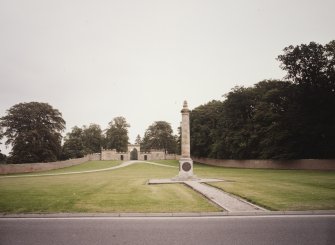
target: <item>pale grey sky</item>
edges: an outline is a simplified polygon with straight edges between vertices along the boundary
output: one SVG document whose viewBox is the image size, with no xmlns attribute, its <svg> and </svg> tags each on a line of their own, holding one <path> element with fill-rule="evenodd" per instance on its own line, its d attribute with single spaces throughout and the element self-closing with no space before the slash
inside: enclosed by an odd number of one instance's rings
<svg viewBox="0 0 335 245">
<path fill-rule="evenodd" d="M 164 120 L 171 123 L 175 133 L 181 119 L 180 112 L 183 100 L 187 99 L 191 109 L 214 99 L 220 99 L 236 85 L 250 86 L 264 79 L 281 79 L 284 75 L 276 59 L 284 47 L 314 41 L 325 44 L 335 38 L 335 0 L 216 0 L 119 0 L 91 0 L 59 0 L 55 1 L 43 0 L 0 0 L 0 116 L 5 115 L 6 110 L 17 103 L 35 101 L 46 102 L 61 111 L 66 122 L 67 132 L 75 125 L 79 126 L 97 123 L 104 129 L 115 116 L 124 116 L 131 125 L 129 132 L 132 143 L 137 134 L 143 135 L 146 128 L 155 121 Z"/>
</svg>

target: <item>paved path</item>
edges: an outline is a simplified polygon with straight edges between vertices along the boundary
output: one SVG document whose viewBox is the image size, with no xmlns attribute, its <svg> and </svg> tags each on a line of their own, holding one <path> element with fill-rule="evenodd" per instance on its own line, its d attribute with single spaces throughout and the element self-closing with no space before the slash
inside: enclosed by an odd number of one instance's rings
<svg viewBox="0 0 335 245">
<path fill-rule="evenodd" d="M 250 212 L 254 211 L 257 212 L 264 211 L 266 210 L 262 208 L 250 203 L 246 201 L 228 194 L 223 191 L 216 188 L 197 181 L 184 181 L 184 183 L 193 189 L 205 196 L 210 200 L 223 208 L 227 211 L 232 212 Z"/>
<path fill-rule="evenodd" d="M 147 184 L 167 184 L 182 183 L 188 186 L 194 190 L 198 192 L 225 210 L 229 212 L 259 212 L 266 211 L 266 209 L 260 207 L 250 203 L 243 199 L 232 195 L 225 192 L 217 188 L 210 186 L 204 183 L 215 182 L 225 181 L 224 180 L 216 179 L 200 179 L 200 178 L 188 181 L 175 179 L 150 179 Z"/>
<path fill-rule="evenodd" d="M 156 218 L 112 218 L 108 217 L 72 218 L 0 218 L 0 245 L 7 245 L 21 244 L 30 245 L 51 245 L 55 244 L 87 245 L 96 244 L 101 245 L 106 244 L 159 245 L 175 245 L 184 244 L 201 245 L 205 244 L 218 245 L 243 245 L 247 244 L 268 245 L 326 245 L 335 244 L 335 216 L 311 216 L 299 215 L 297 216 L 258 216 L 249 217 L 245 216 L 231 217 Z"/>
</svg>

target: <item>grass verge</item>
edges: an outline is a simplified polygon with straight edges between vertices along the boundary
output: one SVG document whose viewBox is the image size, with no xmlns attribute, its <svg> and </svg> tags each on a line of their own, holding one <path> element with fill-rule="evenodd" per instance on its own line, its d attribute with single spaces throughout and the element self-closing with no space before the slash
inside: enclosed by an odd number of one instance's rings
<svg viewBox="0 0 335 245">
<path fill-rule="evenodd" d="M 236 195 L 246 199 L 251 202 L 259 205 L 271 210 L 293 210 L 297 211 L 304 210 L 335 210 L 335 171 L 321 171 L 299 170 L 281 170 L 259 169 L 246 169 L 222 168 L 196 164 L 194 171 L 198 176 L 212 178 L 220 178 L 227 181 L 210 184 L 225 191 Z"/>
<path fill-rule="evenodd" d="M 155 185 L 146 185 L 149 178 L 169 178 L 178 175 L 178 169 L 140 163 L 126 167 L 111 171 L 70 175 L 29 177 L 11 178 L 0 178 L 0 213 L 37 213 L 60 212 L 204 212 L 221 211 L 218 207 L 212 204 L 199 194 L 181 184 Z M 195 164 L 194 171 L 197 176 L 203 178 L 215 178 L 224 179 L 225 182 L 210 183 L 211 185 L 244 198 L 254 203 L 272 210 L 335 210 L 335 171 L 272 170 L 256 169 L 244 169 L 224 168 Z M 48 171 L 42 173 L 59 173 L 83 171 L 108 168 L 121 163 L 116 161 L 93 161 L 62 169 Z M 159 163 L 178 167 L 178 161 L 154 161 Z"/>
<path fill-rule="evenodd" d="M 207 201 L 204 197 L 181 184 L 171 185 L 146 185 L 149 178 L 167 178 L 177 174 L 176 169 L 157 166 L 143 163 L 139 163 L 131 166 L 111 171 L 70 175 L 49 176 L 10 178 L 0 178 L 0 212 L 5 213 L 39 213 L 62 212 L 201 212 L 220 211 L 220 209 Z M 75 170 L 83 169 L 87 170 L 87 166 L 93 162 L 90 162 L 78 167 Z M 68 168 L 69 172 L 74 168 Z"/>
</svg>

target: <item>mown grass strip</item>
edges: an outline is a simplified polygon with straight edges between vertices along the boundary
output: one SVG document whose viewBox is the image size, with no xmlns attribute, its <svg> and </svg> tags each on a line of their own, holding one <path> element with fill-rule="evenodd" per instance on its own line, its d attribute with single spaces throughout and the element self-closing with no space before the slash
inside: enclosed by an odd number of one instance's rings
<svg viewBox="0 0 335 245">
<path fill-rule="evenodd" d="M 169 168 L 143 163 L 139 163 L 124 168 L 110 171 L 83 174 L 7 179 L 0 179 L 0 212 L 17 213 L 82 212 L 208 212 L 220 210 L 197 193 L 180 184 L 162 185 L 147 185 L 148 180 L 154 178 L 169 178 L 178 175 L 178 168 Z M 219 178 L 227 181 L 211 184 L 226 191 L 242 197 L 254 203 L 272 210 L 335 210 L 335 171 L 272 170 L 224 168 L 195 164 L 194 171 L 197 176 L 203 178 Z M 90 162 L 68 168 L 43 172 L 48 173 L 100 169 L 120 164 L 117 162 L 98 162 Z M 178 167 L 178 161 L 154 161 L 163 164 Z"/>
<path fill-rule="evenodd" d="M 142 163 L 111 171 L 100 172 L 85 174 L 50 176 L 24 178 L 0 179 L 0 212 L 11 213 L 39 213 L 62 212 L 197 212 L 220 211 L 220 209 L 210 203 L 200 195 L 181 184 L 175 185 L 147 185 L 147 179 L 157 177 L 162 178 L 166 178 L 177 174 L 177 169 L 158 166 Z"/>
</svg>

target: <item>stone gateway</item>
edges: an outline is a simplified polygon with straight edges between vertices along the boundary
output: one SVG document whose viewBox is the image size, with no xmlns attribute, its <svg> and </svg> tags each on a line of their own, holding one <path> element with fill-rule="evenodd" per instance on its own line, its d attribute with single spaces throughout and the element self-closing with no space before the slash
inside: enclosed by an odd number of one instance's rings
<svg viewBox="0 0 335 245">
<path fill-rule="evenodd" d="M 130 144 L 129 143 L 127 152 L 117 152 L 114 148 L 113 150 L 109 149 L 102 149 L 101 152 L 101 158 L 98 160 L 119 160 L 123 161 L 136 160 L 140 160 L 144 161 L 151 160 L 177 160 L 178 156 L 174 154 L 166 154 L 164 150 L 157 150 L 153 149 L 148 152 L 141 152 L 141 149 L 139 144 Z"/>
</svg>

